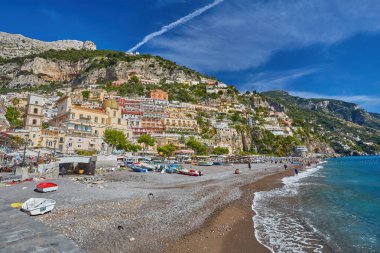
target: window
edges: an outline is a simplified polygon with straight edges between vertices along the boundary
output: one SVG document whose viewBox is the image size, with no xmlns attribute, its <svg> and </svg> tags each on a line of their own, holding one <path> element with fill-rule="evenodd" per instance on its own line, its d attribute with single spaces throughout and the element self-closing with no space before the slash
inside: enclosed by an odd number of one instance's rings
<svg viewBox="0 0 380 253">
<path fill-rule="evenodd" d="M 72 143 L 68 143 L 68 146 L 71 147 L 72 147 Z"/>
<path fill-rule="evenodd" d="M 116 111 L 113 111 L 113 116 L 116 117 Z"/>
<path fill-rule="evenodd" d="M 104 124 L 105 120 L 103 117 L 101 120 L 102 124 Z"/>
<path fill-rule="evenodd" d="M 81 148 L 81 144 L 78 144 L 77 147 L 80 148 Z"/>
<path fill-rule="evenodd" d="M 94 133 L 97 134 L 98 134 L 98 130 L 95 130 Z"/>
<path fill-rule="evenodd" d="M 35 101 L 35 104 L 38 105 L 38 101 Z"/>
<path fill-rule="evenodd" d="M 96 116 L 94 120 L 95 120 L 95 123 L 98 123 L 98 117 Z"/>
<path fill-rule="evenodd" d="M 38 114 L 38 108 L 34 108 L 33 112 L 34 114 Z"/>
<path fill-rule="evenodd" d="M 121 122 L 121 119 L 119 117 L 118 119 L 118 123 L 120 126 Z"/>
<path fill-rule="evenodd" d="M 71 116 L 72 119 L 75 119 L 75 113 L 72 113 Z"/>
<path fill-rule="evenodd" d="M 32 122 L 33 125 L 37 125 L 37 120 L 35 119 L 33 119 Z"/>
</svg>

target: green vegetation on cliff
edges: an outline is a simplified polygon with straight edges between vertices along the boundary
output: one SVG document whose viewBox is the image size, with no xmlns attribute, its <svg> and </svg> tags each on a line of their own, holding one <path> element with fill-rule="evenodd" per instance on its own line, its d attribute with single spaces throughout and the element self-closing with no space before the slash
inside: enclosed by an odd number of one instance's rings
<svg viewBox="0 0 380 253">
<path fill-rule="evenodd" d="M 352 154 L 352 152 L 373 154 L 380 151 L 380 121 L 365 111 L 359 108 L 354 104 L 336 100 L 324 99 L 306 99 L 292 96 L 283 91 L 272 91 L 261 93 L 275 102 L 285 106 L 287 115 L 293 120 L 293 126 L 300 127 L 312 134 L 321 141 L 328 143 L 337 153 L 346 154 Z"/>
</svg>

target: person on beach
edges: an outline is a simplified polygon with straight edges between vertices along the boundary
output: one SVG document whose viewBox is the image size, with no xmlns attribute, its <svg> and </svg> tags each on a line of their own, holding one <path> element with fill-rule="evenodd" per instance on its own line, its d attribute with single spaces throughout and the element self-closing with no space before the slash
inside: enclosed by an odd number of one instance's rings
<svg viewBox="0 0 380 253">
<path fill-rule="evenodd" d="M 287 164 L 284 164 L 284 170 L 288 169 L 287 168 Z"/>
<path fill-rule="evenodd" d="M 65 168 L 63 166 L 59 168 L 59 175 L 57 176 L 62 176 L 63 179 L 65 172 Z"/>
<path fill-rule="evenodd" d="M 295 175 L 298 175 L 298 169 L 296 169 L 298 168 L 294 169 Z"/>
<path fill-rule="evenodd" d="M 251 169 L 251 164 L 249 160 L 248 162 L 248 167 L 250 171 Z"/>
</svg>

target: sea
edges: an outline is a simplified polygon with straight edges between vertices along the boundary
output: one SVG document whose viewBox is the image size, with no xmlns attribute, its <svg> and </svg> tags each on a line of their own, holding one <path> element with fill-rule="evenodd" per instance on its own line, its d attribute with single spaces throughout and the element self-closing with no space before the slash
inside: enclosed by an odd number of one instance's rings
<svg viewBox="0 0 380 253">
<path fill-rule="evenodd" d="M 337 252 L 352 253 L 361 252 L 365 253 L 380 252 L 380 156 L 360 156 L 329 159 L 313 167 L 307 169 L 294 176 L 283 178 L 283 187 L 264 192 L 255 193 L 252 207 L 256 214 L 253 218 L 256 238 L 272 252 Z"/>
</svg>

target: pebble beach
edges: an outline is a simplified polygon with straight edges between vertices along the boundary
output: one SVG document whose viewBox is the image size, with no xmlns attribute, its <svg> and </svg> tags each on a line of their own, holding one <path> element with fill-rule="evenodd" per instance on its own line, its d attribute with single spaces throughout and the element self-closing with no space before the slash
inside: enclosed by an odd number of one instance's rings
<svg viewBox="0 0 380 253">
<path fill-rule="evenodd" d="M 249 208 L 252 204 L 252 186 L 249 194 L 244 190 L 250 185 L 272 175 L 280 175 L 285 172 L 282 164 L 262 163 L 264 164 L 252 164 L 251 171 L 246 164 L 229 166 L 192 167 L 197 170 L 202 170 L 204 176 L 194 177 L 177 174 L 164 174 L 153 172 L 143 174 L 126 171 L 109 172 L 93 176 L 83 176 L 71 175 L 51 181 L 60 185 L 57 192 L 43 193 L 43 197 L 51 198 L 57 201 L 55 209 L 47 214 L 30 218 L 46 225 L 56 232 L 63 235 L 72 240 L 82 249 L 88 252 L 211 252 L 208 247 L 214 248 L 214 252 L 224 252 L 222 242 L 228 241 L 225 237 L 218 240 L 208 240 L 207 235 L 195 238 L 194 234 L 201 235 L 206 225 L 210 233 L 217 235 L 227 235 L 230 230 L 247 230 L 250 245 L 258 252 L 269 252 L 255 240 L 252 219 L 253 211 Z M 4 187 L 0 188 L 1 198 L 5 203 L 22 202 L 32 197 L 42 197 L 41 193 L 34 192 L 35 182 L 25 182 L 11 187 Z M 192 240 L 203 241 L 204 246 L 200 248 L 183 247 Z M 246 225 L 242 228 L 236 227 L 236 217 L 244 217 Z M 235 169 L 240 169 L 241 174 L 234 175 Z M 213 224 L 212 228 L 208 227 L 211 221 Z"/>
</svg>

